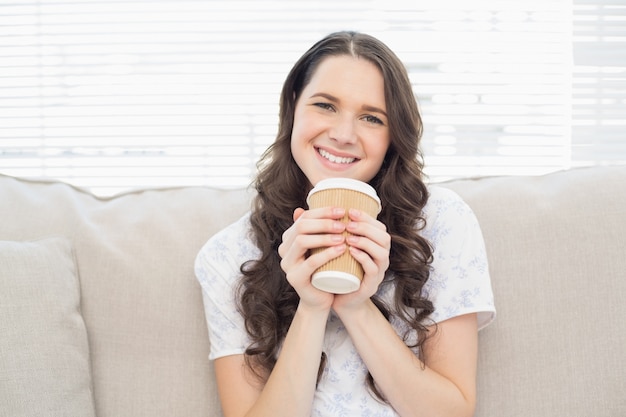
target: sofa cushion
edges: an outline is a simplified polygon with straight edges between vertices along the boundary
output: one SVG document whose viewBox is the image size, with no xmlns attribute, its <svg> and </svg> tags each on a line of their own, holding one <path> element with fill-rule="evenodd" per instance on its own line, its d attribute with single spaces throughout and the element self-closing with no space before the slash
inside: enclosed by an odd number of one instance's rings
<svg viewBox="0 0 626 417">
<path fill-rule="evenodd" d="M 532 416 L 609 417 L 626 415 L 626 369 L 624 349 L 626 345 L 626 256 L 626 166 L 575 169 L 534 177 L 500 177 L 453 181 L 445 185 L 460 193 L 476 213 L 485 238 L 498 316 L 494 323 L 480 333 L 477 417 L 521 417 Z"/>
<path fill-rule="evenodd" d="M 626 245 L 626 166 L 577 169 L 536 177 L 506 177 L 451 181 L 443 185 L 457 191 L 475 211 L 485 236 L 498 315 L 494 323 L 480 333 L 477 417 L 521 417 L 532 416 L 609 417 L 626 415 L 626 368 L 622 346 L 626 345 L 626 290 L 624 249 Z M 145 417 L 162 416 L 213 417 L 221 415 L 211 363 L 207 359 L 209 347 L 200 289 L 193 273 L 193 261 L 199 249 L 210 236 L 249 209 L 249 195 L 242 190 L 228 191 L 199 187 L 188 187 L 130 192 L 110 198 L 100 198 L 57 181 L 24 180 L 0 175 L 0 219 L 0 240 L 24 241 L 52 235 L 64 235 L 73 242 L 80 279 L 82 312 L 89 338 L 97 417 Z M 3 411 L 3 369 L 0 363 L 0 417 Z"/>
<path fill-rule="evenodd" d="M 7 416 L 53 416 L 82 417 L 95 416 L 87 335 L 80 309 L 80 288 L 70 242 L 64 238 L 50 238 L 31 242 L 0 241 L 0 371 L 0 380 L 3 386 L 0 394 L 1 414 Z"/>
<path fill-rule="evenodd" d="M 15 220 L 0 223 L 0 240 L 34 240 L 42 236 L 59 235 L 67 237 L 73 244 L 77 266 L 80 272 L 82 312 L 89 338 L 96 411 L 98 417 L 218 416 L 220 411 L 211 364 L 208 360 L 209 344 L 200 288 L 193 271 L 194 259 L 201 247 L 212 234 L 234 220 L 249 208 L 249 194 L 242 190 L 221 190 L 204 187 L 180 187 L 137 190 L 109 197 L 98 197 L 86 191 L 58 181 L 21 179 L 0 175 L 0 218 Z"/>
</svg>

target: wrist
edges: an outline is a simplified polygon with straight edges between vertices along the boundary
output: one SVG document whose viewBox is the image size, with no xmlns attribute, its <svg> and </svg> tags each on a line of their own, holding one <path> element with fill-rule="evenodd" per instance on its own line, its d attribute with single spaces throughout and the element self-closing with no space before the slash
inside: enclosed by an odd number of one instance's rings
<svg viewBox="0 0 626 417">
<path fill-rule="evenodd" d="M 381 314 L 375 304 L 369 298 L 358 304 L 341 303 L 333 306 L 334 311 L 343 323 L 359 321 L 366 322 L 372 318 L 375 313 Z"/>
<path fill-rule="evenodd" d="M 300 300 L 296 310 L 296 314 L 302 316 L 306 317 L 322 319 L 325 321 L 330 313 L 331 308 L 330 304 L 328 305 L 313 305 Z"/>
</svg>

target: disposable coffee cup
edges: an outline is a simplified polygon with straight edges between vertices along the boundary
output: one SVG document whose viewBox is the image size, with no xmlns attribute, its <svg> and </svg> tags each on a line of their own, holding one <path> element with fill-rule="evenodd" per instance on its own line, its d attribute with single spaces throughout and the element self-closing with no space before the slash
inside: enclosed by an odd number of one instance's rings
<svg viewBox="0 0 626 417">
<path fill-rule="evenodd" d="M 375 218 L 381 210 L 381 203 L 373 187 L 364 182 L 347 178 L 330 178 L 319 181 L 308 194 L 307 201 L 309 208 L 334 207 L 341 207 L 346 209 L 346 213 L 341 221 L 347 224 L 349 221 L 348 210 L 352 208 L 362 211 Z M 332 293 L 339 294 L 349 293 L 358 290 L 364 274 L 361 264 L 346 250 L 342 255 L 330 261 L 316 270 L 312 276 L 312 285 L 321 290 Z M 321 252 L 324 248 L 313 249 L 312 254 Z M 344 236 L 348 237 L 350 233 L 343 231 Z"/>
</svg>

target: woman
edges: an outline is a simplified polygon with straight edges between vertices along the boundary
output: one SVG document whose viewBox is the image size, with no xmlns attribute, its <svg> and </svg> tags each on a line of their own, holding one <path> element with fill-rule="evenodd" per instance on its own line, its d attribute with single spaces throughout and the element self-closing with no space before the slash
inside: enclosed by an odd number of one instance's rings
<svg viewBox="0 0 626 417">
<path fill-rule="evenodd" d="M 423 127 L 405 68 L 389 48 L 369 35 L 341 31 L 323 38 L 297 61 L 284 83 L 280 103 L 280 123 L 277 138 L 262 157 L 255 185 L 257 193 L 251 212 L 210 239 L 197 256 L 196 273 L 203 292 L 216 375 L 224 416 L 473 416 L 476 390 L 477 333 L 495 314 L 482 235 L 472 211 L 451 191 L 423 184 L 419 141 Z M 376 189 L 384 207 L 377 219 L 356 210 L 349 210 L 350 223 L 338 222 L 345 210 L 333 207 L 306 210 L 306 194 L 319 180 L 332 177 L 347 177 L 367 182 Z M 359 290 L 348 294 L 330 294 L 311 286 L 311 276 L 316 268 L 347 250 L 361 263 L 365 274 Z M 346 228 L 356 237 L 344 238 L 342 233 Z M 323 247 L 328 248 L 312 256 L 310 250 Z"/>
</svg>

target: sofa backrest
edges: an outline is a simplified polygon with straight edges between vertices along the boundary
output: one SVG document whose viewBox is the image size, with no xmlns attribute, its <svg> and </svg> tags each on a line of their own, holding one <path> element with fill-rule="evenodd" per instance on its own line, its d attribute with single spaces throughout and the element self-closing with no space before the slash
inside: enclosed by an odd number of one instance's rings
<svg viewBox="0 0 626 417">
<path fill-rule="evenodd" d="M 132 192 L 109 198 L 99 198 L 63 183 L 44 181 L 30 181 L 0 175 L 0 240 L 29 241 L 58 236 L 68 237 L 72 245 L 80 284 L 81 310 L 88 334 L 97 417 L 218 416 L 219 407 L 210 364 L 207 357 L 209 344 L 200 291 L 193 270 L 195 256 L 208 237 L 249 209 L 249 195 L 242 190 L 230 191 L 199 187 L 173 188 Z"/>
<path fill-rule="evenodd" d="M 507 177 L 454 181 L 448 185 L 459 193 L 475 211 L 484 233 L 498 316 L 494 323 L 480 334 L 479 379 L 478 417 L 576 416 L 626 416 L 626 302 L 626 166 L 575 169 L 534 177 Z"/>
<path fill-rule="evenodd" d="M 458 192 L 475 210 L 485 237 L 497 308 L 497 320 L 480 334 L 478 417 L 577 416 L 626 416 L 626 370 L 623 348 L 626 344 L 626 167 L 576 169 L 537 177 L 501 177 L 453 181 L 442 184 Z M 199 286 L 194 278 L 193 261 L 200 247 L 212 234 L 248 211 L 250 194 L 243 190 L 228 191 L 197 187 L 144 190 L 102 199 L 68 185 L 52 181 L 30 181 L 0 175 L 0 241 L 28 241 L 61 236 L 71 243 L 80 289 L 80 309 L 88 336 L 95 409 L 97 417 L 145 417 L 162 416 L 211 417 L 221 415 L 211 366 L 207 359 L 209 345 Z"/>
</svg>

